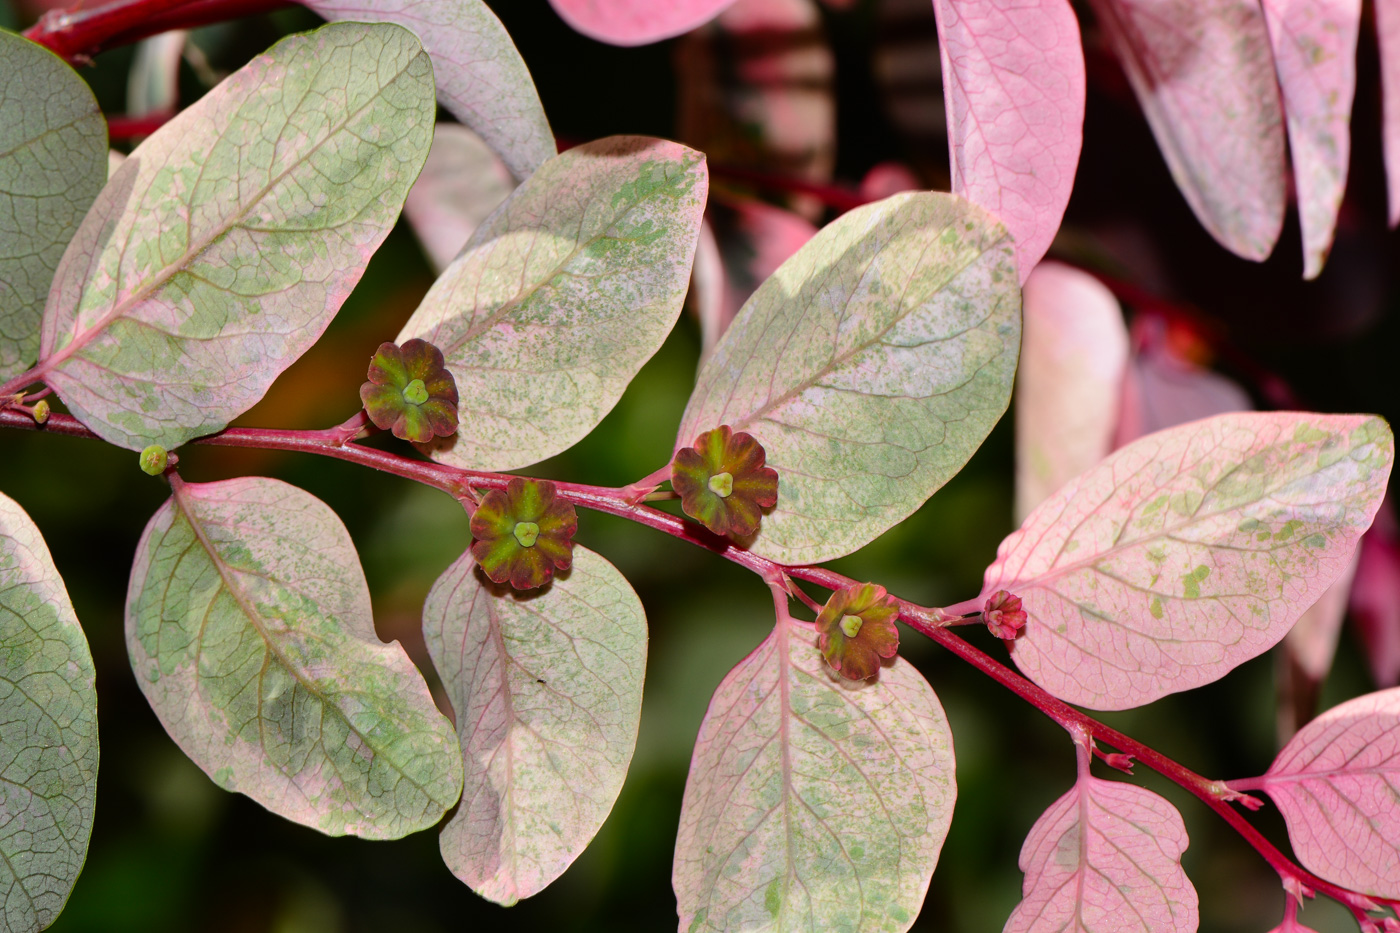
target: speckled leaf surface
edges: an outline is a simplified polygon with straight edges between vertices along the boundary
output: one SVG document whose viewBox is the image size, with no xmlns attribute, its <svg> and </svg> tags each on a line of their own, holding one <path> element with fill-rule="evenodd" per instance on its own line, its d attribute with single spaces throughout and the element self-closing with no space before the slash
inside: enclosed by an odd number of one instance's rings
<svg viewBox="0 0 1400 933">
<path fill-rule="evenodd" d="M 1285 817 L 1292 847 L 1303 865 L 1323 878 L 1373 896 L 1400 899 L 1400 809 L 1396 803 L 1400 780 L 1400 687 L 1351 699 L 1307 723 L 1287 744 L 1262 778 L 1230 782 L 1231 788 L 1266 791 Z"/>
<path fill-rule="evenodd" d="M 797 930 L 905 931 L 918 915 L 952 818 L 956 793 L 952 737 L 939 702 L 924 678 L 901 657 L 879 671 L 877 680 L 854 685 L 832 672 L 818 653 L 811 629 L 782 619 L 771 635 L 724 678 L 711 700 L 696 743 L 682 803 L 673 874 L 682 931 Z"/>
<path fill-rule="evenodd" d="M 1129 340 L 1120 305 L 1104 284 L 1086 272 L 1056 262 L 1043 262 L 1032 272 L 1023 289 L 1024 322 L 1015 400 L 1015 516 L 1019 520 L 1073 477 L 1093 466 L 1111 451 L 1119 410 L 1119 394 L 1128 362 Z"/>
<path fill-rule="evenodd" d="M 432 825 L 458 800 L 463 774 L 450 722 L 437 711 L 424 681 L 399 644 L 383 644 L 375 634 L 368 591 L 353 544 L 336 514 L 312 495 L 274 479 L 248 478 L 205 484 L 182 484 L 151 519 L 138 545 L 126 607 L 127 644 L 135 677 L 159 719 L 184 752 L 223 788 L 244 793 L 276 814 L 331 834 L 393 839 Z"/>
<path fill-rule="evenodd" d="M 1305 278 L 1315 278 L 1321 271 L 1331 247 L 1346 183 L 1350 146 L 1350 118 L 1356 83 L 1356 54 L 1361 15 L 1361 0 L 1262 0 L 1283 100 L 1303 241 Z"/>
<path fill-rule="evenodd" d="M 678 144 L 641 137 L 612 137 L 568 150 L 540 167 L 481 227 L 432 288 L 397 339 L 425 338 L 440 348 L 460 390 L 460 422 L 474 426 L 471 436 L 441 440 L 434 448 L 433 458 L 461 468 L 515 470 L 563 451 L 585 436 L 614 406 L 638 370 L 657 351 L 675 323 L 685 297 L 708 188 L 708 176 L 703 155 Z"/>
<path fill-rule="evenodd" d="M 622 46 L 643 45 L 680 35 L 706 23 L 732 4 L 734 0 L 618 0 L 551 0 L 551 4 L 562 19 L 579 32 L 596 40 Z"/>
<path fill-rule="evenodd" d="M 1377 417 L 1273 412 L 1222 415 L 1152 434 L 1120 450 L 1046 499 L 1003 544 L 985 577 L 984 594 L 1004 588 L 1022 597 L 1029 622 L 1011 657 L 1028 676 L 1064 700 L 1097 709 L 1125 709 L 1214 680 L 1275 644 L 1347 567 L 1359 539 L 1379 507 L 1393 460 L 1393 437 L 1386 423 Z"/>
<path fill-rule="evenodd" d="M 1189 842 L 1180 814 L 1167 800 L 1143 787 L 1091 777 L 1085 760 L 1077 785 L 1051 805 L 1034 824 L 1023 845 L 1018 863 L 1025 874 L 1022 899 L 1007 922 L 1005 933 L 1196 933 L 1198 921 L 1198 896 L 1179 861 Z"/>
<path fill-rule="evenodd" d="M 908 516 L 965 464 L 1007 408 L 1020 340 L 1020 292 L 1011 242 L 1005 230 L 981 209 L 953 195 L 909 192 L 851 211 L 821 230 L 753 294 L 701 370 L 678 433 L 678 447 L 691 444 L 698 434 L 725 423 L 760 440 L 780 478 L 778 501 L 752 544 L 755 552 L 787 564 L 815 563 L 851 553 Z"/>
<path fill-rule="evenodd" d="M 56 267 L 107 176 L 107 128 L 88 84 L 50 50 L 0 29 L 0 147 L 0 381 L 20 373 L 37 360 L 41 317 Z"/>
<path fill-rule="evenodd" d="M 478 134 L 503 160 L 518 180 L 526 178 L 557 151 L 555 140 L 528 68 L 499 19 L 482 0 L 302 0 L 306 5 L 328 19 L 394 23 L 414 31 L 432 60 L 439 99 L 446 110 Z"/>
<path fill-rule="evenodd" d="M 523 596 L 492 585 L 476 567 L 469 550 L 433 585 L 424 610 L 424 636 L 455 711 L 465 774 L 462 803 L 440 836 L 442 856 L 453 873 L 485 898 L 507 905 L 539 892 L 561 874 L 587 846 L 611 810 L 625 778 L 637 740 L 648 635 L 642 604 L 620 573 L 602 557 L 575 544 L 572 569 L 542 591 Z"/>
<path fill-rule="evenodd" d="M 459 124 L 439 123 L 435 128 L 432 146 L 422 172 L 408 193 L 404 212 L 435 270 L 440 273 L 449 265 L 485 218 L 499 206 L 516 185 L 505 165 L 474 132 Z"/>
<path fill-rule="evenodd" d="M 1283 113 L 1268 32 L 1258 0 L 1091 0 L 1090 5 L 1123 65 L 1176 184 L 1204 227 L 1224 246 L 1244 258 L 1261 260 L 1271 253 L 1281 229 L 1286 201 L 1285 150 Z"/>
<path fill-rule="evenodd" d="M 97 702 L 93 661 L 64 585 L 37 527 L 17 504 L 0 493 L 0 814 L 0 927 L 11 933 L 32 933 L 50 926 L 63 908 L 86 858 L 93 822 L 98 763 Z"/>
<path fill-rule="evenodd" d="M 1059 227 L 1071 193 L 1082 146 L 1086 77 L 1078 20 L 1069 0 L 935 0 L 949 143 L 952 190 L 987 209 L 1003 223 L 1014 238 L 1020 279 L 1023 283 L 1049 247 Z"/>
<path fill-rule="evenodd" d="M 60 263 L 43 323 L 40 370 L 77 416 L 110 443 L 138 450 L 152 443 L 171 449 L 192 437 L 217 431 L 260 399 L 274 379 L 318 338 L 362 274 L 365 265 L 396 220 L 405 197 L 428 152 L 434 115 L 431 65 L 411 33 L 391 25 L 337 24 L 281 41 L 157 131 L 130 155 L 103 190 Z"/>
</svg>

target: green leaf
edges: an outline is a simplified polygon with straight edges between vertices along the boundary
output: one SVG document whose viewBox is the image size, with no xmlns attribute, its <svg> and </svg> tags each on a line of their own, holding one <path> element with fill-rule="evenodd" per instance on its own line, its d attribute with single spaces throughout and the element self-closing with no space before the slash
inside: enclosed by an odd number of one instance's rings
<svg viewBox="0 0 1400 933">
<path fill-rule="evenodd" d="M 98 741 L 95 674 L 90 652 L 65 588 L 38 529 L 18 505 L 0 493 L 0 815 L 0 927 L 11 933 L 28 933 L 50 926 L 61 912 L 86 857 L 93 821 L 98 761 Z"/>
<path fill-rule="evenodd" d="M 423 635 L 457 714 L 458 735 L 466 770 L 462 805 L 441 833 L 442 855 L 452 872 L 482 896 L 506 906 L 537 893 L 559 876 L 587 846 L 612 808 L 632 759 L 638 728 L 646 657 L 647 627 L 642 605 L 622 575 L 601 556 L 575 545 L 572 569 L 537 594 L 514 594 L 487 581 L 467 552 L 441 576 L 426 599 Z"/>
<path fill-rule="evenodd" d="M 851 211 L 827 226 L 787 261 L 750 298 L 701 371 L 679 431 L 677 448 L 689 445 L 698 434 L 722 424 L 754 435 L 764 447 L 780 482 L 777 506 L 764 520 L 752 550 L 787 565 L 820 562 L 853 552 L 908 516 L 964 466 L 1007 408 L 1020 343 L 1020 293 L 1012 243 L 1005 231 L 988 213 L 953 195 L 911 192 Z"/>
<path fill-rule="evenodd" d="M 39 369 L 77 416 L 106 440 L 137 451 L 152 443 L 171 449 L 195 436 L 219 430 L 261 398 L 276 376 L 315 342 L 358 280 L 369 258 L 391 228 L 429 149 L 434 112 L 431 65 L 412 34 L 397 26 L 346 23 L 286 39 L 246 66 L 146 140 L 112 176 L 61 262 L 44 320 Z"/>
<path fill-rule="evenodd" d="M 462 433 L 435 443 L 434 458 L 458 467 L 491 470 L 517 469 L 561 452 L 580 440 L 612 409 L 637 371 L 659 348 L 678 317 L 686 291 L 709 183 L 703 155 L 674 143 L 638 137 L 615 137 L 576 147 L 546 162 L 487 219 L 429 292 L 396 341 L 418 337 L 441 348 L 460 391 Z"/>
<path fill-rule="evenodd" d="M 173 496 L 152 517 L 139 544 L 126 609 L 126 639 L 136 679 L 163 725 L 188 756 L 225 789 L 242 792 L 277 814 L 332 835 L 396 838 L 432 825 L 458 800 L 463 774 L 449 722 L 437 711 L 425 683 L 400 646 L 384 644 L 375 636 L 368 590 L 349 534 L 330 508 L 309 494 L 274 479 L 247 478 L 207 484 L 187 484 L 175 479 Z"/>
<path fill-rule="evenodd" d="M 917 916 L 951 822 L 956 792 L 952 738 L 941 706 L 927 682 L 902 657 L 880 670 L 877 681 L 858 685 L 840 679 L 820 658 L 811 629 L 782 619 L 771 635 L 724 678 L 714 695 L 697 739 L 683 800 L 673 871 L 682 931 L 905 931 Z"/>
<path fill-rule="evenodd" d="M 54 272 L 65 249 L 107 178 L 107 127 L 89 86 L 64 62 L 48 50 L 18 36 L 0 30 L 0 148 L 0 381 L 21 373 L 38 358 L 40 323 Z"/>
</svg>

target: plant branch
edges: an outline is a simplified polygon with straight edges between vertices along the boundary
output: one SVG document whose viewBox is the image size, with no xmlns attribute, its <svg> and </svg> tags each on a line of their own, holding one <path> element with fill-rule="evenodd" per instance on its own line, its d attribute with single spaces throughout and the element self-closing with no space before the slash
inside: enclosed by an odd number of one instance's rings
<svg viewBox="0 0 1400 933">
<path fill-rule="evenodd" d="M 87 9 L 52 10 L 44 14 L 36 24 L 24 33 L 25 37 L 47 48 L 73 64 L 85 63 L 102 51 L 175 29 L 190 28 L 266 12 L 294 5 L 286 0 L 115 0 L 109 3 Z"/>
</svg>

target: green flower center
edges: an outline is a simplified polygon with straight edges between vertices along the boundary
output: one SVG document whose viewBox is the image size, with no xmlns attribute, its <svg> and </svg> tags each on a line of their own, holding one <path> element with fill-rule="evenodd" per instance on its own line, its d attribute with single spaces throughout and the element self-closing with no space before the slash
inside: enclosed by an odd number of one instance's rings
<svg viewBox="0 0 1400 933">
<path fill-rule="evenodd" d="M 709 480 L 708 485 L 709 489 L 721 497 L 726 498 L 732 494 L 733 490 L 733 476 L 728 472 L 721 472 L 713 475 Z"/>
<path fill-rule="evenodd" d="M 514 536 L 520 545 L 527 548 L 532 547 L 535 543 L 539 535 L 540 531 L 538 524 L 534 522 L 524 521 L 516 524 L 513 530 Z"/>
<path fill-rule="evenodd" d="M 420 405 L 428 400 L 429 394 L 424 383 L 421 379 L 413 379 L 402 391 L 404 399 L 411 404 Z"/>
<path fill-rule="evenodd" d="M 855 638 L 861 629 L 863 624 L 863 620 L 860 616 L 847 614 L 842 617 L 838 625 L 847 638 Z"/>
</svg>

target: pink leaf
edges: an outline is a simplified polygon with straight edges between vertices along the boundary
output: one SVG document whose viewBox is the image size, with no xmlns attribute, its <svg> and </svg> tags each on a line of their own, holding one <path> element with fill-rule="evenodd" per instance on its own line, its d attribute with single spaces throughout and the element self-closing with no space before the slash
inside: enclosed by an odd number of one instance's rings
<svg viewBox="0 0 1400 933">
<path fill-rule="evenodd" d="M 1122 383 L 1118 425 L 1114 446 L 1121 447 L 1143 436 L 1171 427 L 1226 412 L 1251 410 L 1253 405 L 1249 395 L 1232 380 L 1203 368 L 1174 352 L 1165 342 L 1153 341 L 1144 346 L 1129 364 Z"/>
<path fill-rule="evenodd" d="M 1302 230 L 1305 278 L 1314 279 L 1320 272 L 1329 252 L 1346 182 L 1350 144 L 1350 116 L 1355 88 L 1355 61 L 1362 0 L 1263 0 L 1262 4 L 1272 44 L 1277 72 L 1282 92 Z"/>
<path fill-rule="evenodd" d="M 1111 451 L 1118 411 L 1118 396 L 1128 355 L 1128 335 L 1119 304 L 1104 285 L 1087 273 L 1057 263 L 1043 262 L 1032 272 L 1023 289 L 1023 335 L 1016 393 L 1016 517 L 1022 520 L 1031 509 L 1079 473 L 1093 466 Z"/>
<path fill-rule="evenodd" d="M 1282 226 L 1286 189 L 1283 116 L 1267 29 L 1258 0 L 1091 0 L 1091 4 L 1123 65 L 1177 185 L 1203 225 L 1222 245 L 1243 257 L 1260 261 L 1271 253 Z"/>
<path fill-rule="evenodd" d="M 874 166 L 866 174 L 859 185 L 859 194 L 865 199 L 875 201 L 905 191 L 919 190 L 924 187 L 919 178 L 909 166 L 899 162 L 883 162 Z"/>
<path fill-rule="evenodd" d="M 1400 0 L 1375 0 L 1375 20 L 1379 40 L 1383 99 L 1383 139 L 1389 198 L 1389 217 L 1391 228 L 1400 223 Z"/>
<path fill-rule="evenodd" d="M 1148 435 L 1113 454 L 1041 504 L 1001 546 L 984 582 L 984 596 L 1003 588 L 1021 597 L 1030 620 L 1011 653 L 1026 675 L 1065 700 L 1094 708 L 1123 709 L 1218 679 L 1235 666 L 1271 647 L 1342 572 L 1380 503 L 1393 460 L 1393 436 L 1384 421 L 1376 417 L 1273 412 L 1222 415 Z"/>
<path fill-rule="evenodd" d="M 1189 842 L 1180 814 L 1167 800 L 1139 786 L 1094 778 L 1089 774 L 1087 752 L 1081 749 L 1080 774 L 1075 786 L 1046 810 L 1029 831 L 1018 861 L 1024 874 L 1023 897 L 1005 926 L 1006 933 L 1195 933 L 1198 921 L 1198 897 L 1179 861 Z"/>
<path fill-rule="evenodd" d="M 621 46 L 643 45 L 679 35 L 706 23 L 735 0 L 609 0 L 551 0 L 552 5 L 561 18 L 577 31 L 599 41 Z"/>
<path fill-rule="evenodd" d="M 1337 646 L 1359 553 L 1354 553 L 1344 572 L 1300 618 L 1285 638 L 1286 649 L 1303 673 L 1314 682 L 1322 682 L 1330 671 Z"/>
<path fill-rule="evenodd" d="M 1363 536 L 1358 556 L 1358 564 L 1351 592 L 1350 609 L 1374 680 L 1379 687 L 1390 687 L 1400 683 L 1400 541 L 1383 526 L 1394 523 L 1388 504 L 1378 514 L 1375 526 Z"/>
<path fill-rule="evenodd" d="M 433 143 L 422 172 L 407 195 L 404 212 L 436 271 L 441 273 L 459 252 L 480 224 L 514 189 L 515 183 L 507 167 L 474 132 L 458 124 L 439 123 L 435 126 Z"/>
<path fill-rule="evenodd" d="M 1285 819 L 1293 849 L 1304 866 L 1323 878 L 1375 897 L 1400 898 L 1400 808 L 1396 804 L 1396 789 L 1400 784 L 1400 687 L 1356 698 L 1331 709 L 1302 728 L 1287 744 L 1262 778 L 1229 782 L 1233 790 L 1263 790 L 1276 802 Z"/>
<path fill-rule="evenodd" d="M 1068 0 L 934 0 L 944 83 L 953 189 L 998 216 L 1015 240 L 1020 279 L 1024 282 L 1055 236 L 1071 193 L 1081 147 L 1085 97 L 1085 73 L 1078 22 Z"/>
</svg>

